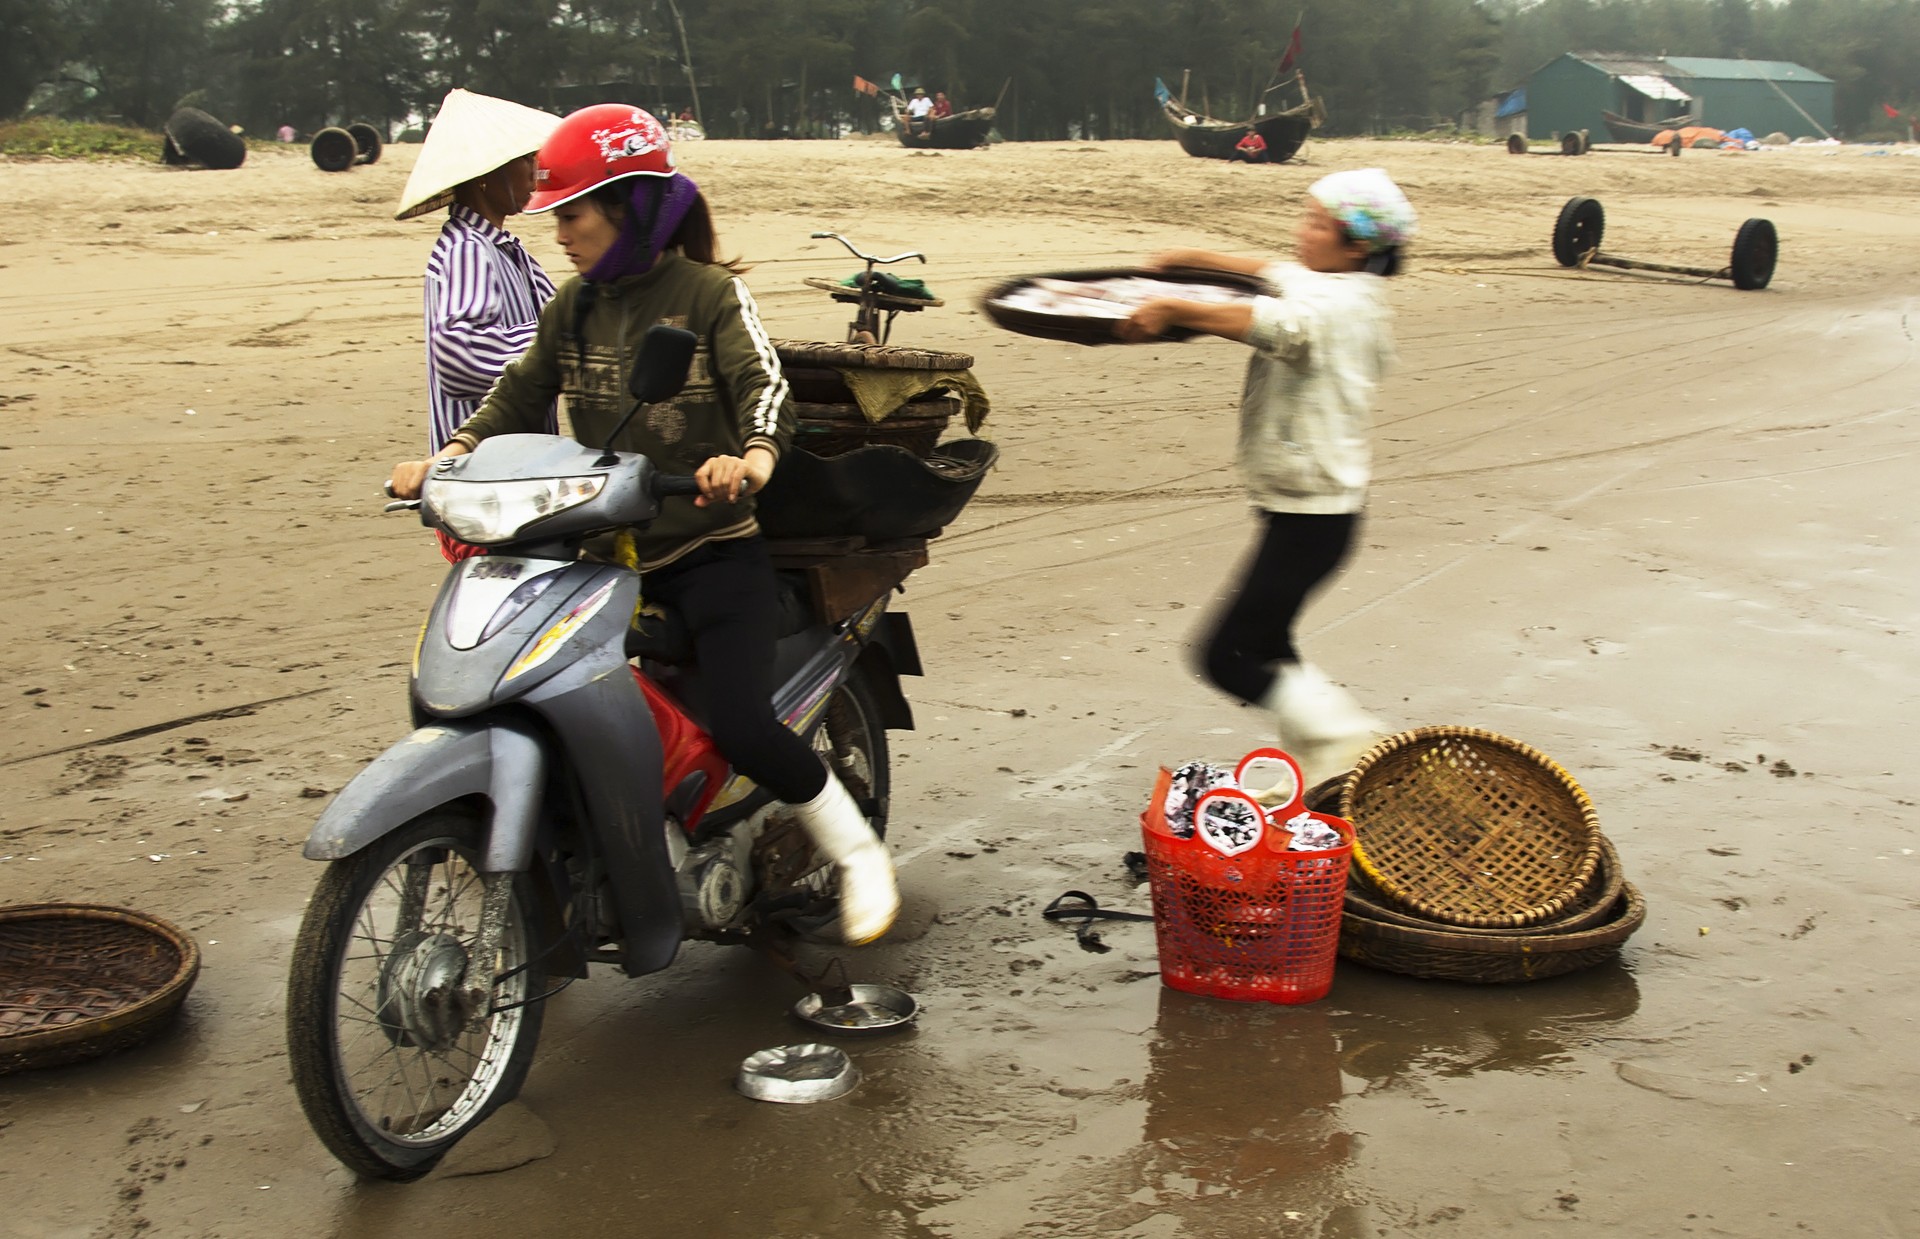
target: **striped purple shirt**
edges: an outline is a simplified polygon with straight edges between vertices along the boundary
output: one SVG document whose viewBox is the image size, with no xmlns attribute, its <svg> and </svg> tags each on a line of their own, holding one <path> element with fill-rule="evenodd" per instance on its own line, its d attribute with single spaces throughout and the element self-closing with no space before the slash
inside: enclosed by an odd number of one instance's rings
<svg viewBox="0 0 1920 1239">
<path fill-rule="evenodd" d="M 534 338 L 539 312 L 554 295 L 554 284 L 516 238 L 464 206 L 454 204 L 429 257 L 425 281 L 425 321 L 429 398 L 429 453 L 437 453 L 481 405 L 503 368 L 522 354 Z M 551 434 L 558 427 L 551 409 L 546 427 Z"/>
</svg>

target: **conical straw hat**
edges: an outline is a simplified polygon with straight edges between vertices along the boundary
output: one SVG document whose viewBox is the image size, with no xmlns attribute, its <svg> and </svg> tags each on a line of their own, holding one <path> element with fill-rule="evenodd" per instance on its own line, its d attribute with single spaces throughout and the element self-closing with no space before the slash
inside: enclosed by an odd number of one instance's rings
<svg viewBox="0 0 1920 1239">
<path fill-rule="evenodd" d="M 447 94 L 433 122 L 404 189 L 394 218 L 404 220 L 448 206 L 456 186 L 492 171 L 520 157 L 537 151 L 561 121 L 558 117 L 505 100 L 455 88 Z"/>
</svg>

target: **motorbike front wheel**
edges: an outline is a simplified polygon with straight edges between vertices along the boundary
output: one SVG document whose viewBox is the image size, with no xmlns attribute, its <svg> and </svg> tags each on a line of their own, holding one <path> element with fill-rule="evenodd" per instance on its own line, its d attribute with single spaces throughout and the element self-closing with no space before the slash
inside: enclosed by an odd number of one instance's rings
<svg viewBox="0 0 1920 1239">
<path fill-rule="evenodd" d="M 294 944 L 287 1001 L 288 1046 L 296 1092 L 315 1132 L 335 1157 L 364 1176 L 409 1182 L 427 1173 L 466 1134 L 517 1093 L 529 1068 L 541 1022 L 539 951 L 524 876 L 497 876 L 513 884 L 498 957 L 477 963 L 494 979 L 484 1012 L 466 1004 L 462 982 L 479 935 L 485 879 L 479 871 L 482 826 L 471 814 L 445 808 L 427 813 L 354 856 L 330 863 L 312 898 Z"/>
</svg>

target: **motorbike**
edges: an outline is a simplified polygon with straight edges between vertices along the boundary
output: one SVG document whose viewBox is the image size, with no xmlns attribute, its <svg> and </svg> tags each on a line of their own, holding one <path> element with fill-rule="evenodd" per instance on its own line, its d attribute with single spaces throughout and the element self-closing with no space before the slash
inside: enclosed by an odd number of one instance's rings
<svg viewBox="0 0 1920 1239">
<path fill-rule="evenodd" d="M 388 505 L 489 552 L 453 565 L 433 603 L 412 657 L 411 731 L 359 772 L 318 817 L 303 854 L 326 865 L 296 936 L 287 989 L 287 1036 L 295 1089 L 313 1129 L 337 1159 L 367 1178 L 416 1180 L 522 1087 L 536 1049 L 546 1000 L 599 963 L 637 977 L 668 967 L 684 939 L 785 945 L 834 937 L 837 876 L 784 805 L 731 770 L 702 727 L 702 679 L 673 616 L 634 618 L 642 583 L 636 570 L 578 555 L 586 539 L 655 519 L 664 498 L 698 493 L 693 478 L 659 473 L 646 457 L 549 435 L 501 435 L 433 468 L 418 499 Z M 889 607 L 896 572 L 861 571 L 839 581 L 832 609 L 796 573 L 782 573 L 783 617 L 773 707 L 785 725 L 812 742 L 884 839 L 890 792 L 886 730 L 913 727 L 900 676 L 921 674 L 909 616 Z M 670 398 L 684 385 L 695 337 L 668 326 L 650 329 L 631 374 L 629 419 L 643 406 Z"/>
</svg>

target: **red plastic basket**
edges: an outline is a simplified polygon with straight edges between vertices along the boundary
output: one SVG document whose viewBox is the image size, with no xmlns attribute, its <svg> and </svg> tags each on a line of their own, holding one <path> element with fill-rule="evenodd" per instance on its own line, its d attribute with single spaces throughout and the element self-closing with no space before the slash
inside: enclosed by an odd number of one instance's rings
<svg viewBox="0 0 1920 1239">
<path fill-rule="evenodd" d="M 1296 765 L 1295 799 L 1268 815 L 1276 825 L 1303 813 L 1334 828 L 1345 842 L 1340 847 L 1318 852 L 1288 851 L 1286 832 L 1269 827 L 1250 849 L 1228 857 L 1198 836 L 1183 838 L 1173 832 L 1163 811 L 1172 773 L 1163 768 L 1142 824 L 1163 984 L 1171 988 L 1216 998 L 1294 1004 L 1316 1001 L 1330 992 L 1354 834 L 1348 821 L 1304 808 Z"/>
</svg>

